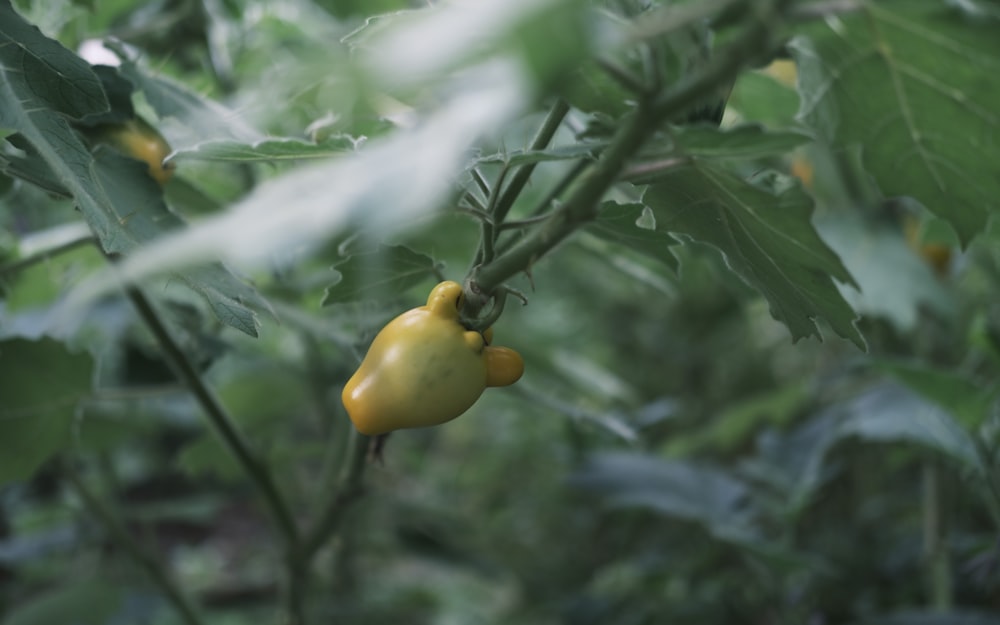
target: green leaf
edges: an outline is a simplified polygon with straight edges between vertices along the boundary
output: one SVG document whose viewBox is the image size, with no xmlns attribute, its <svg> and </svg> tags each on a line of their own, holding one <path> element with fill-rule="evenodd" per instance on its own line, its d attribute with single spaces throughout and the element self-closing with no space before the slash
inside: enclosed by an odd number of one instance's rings
<svg viewBox="0 0 1000 625">
<path fill-rule="evenodd" d="M 0 485 L 29 478 L 46 460 L 71 443 L 71 431 L 78 402 L 89 395 L 92 387 L 93 365 L 90 355 L 69 353 L 60 342 L 49 339 L 34 341 L 16 339 L 0 342 L 0 421 Z"/>
<path fill-rule="evenodd" d="M 239 114 L 201 96 L 181 85 L 164 77 L 148 75 L 134 62 L 126 59 L 119 68 L 120 74 L 134 84 L 160 118 L 175 118 L 178 122 L 173 128 L 176 134 L 183 134 L 179 141 L 174 140 L 175 147 L 182 145 L 195 145 L 209 140 L 224 139 L 250 144 L 263 140 L 264 136 L 241 119 Z"/>
<path fill-rule="evenodd" d="M 408 289 L 427 277 L 435 274 L 438 268 L 434 259 L 403 246 L 383 246 L 371 252 L 355 255 L 336 265 L 335 269 L 340 275 L 340 279 L 327 289 L 323 301 L 323 305 L 369 299 L 378 299 L 387 296 L 394 296 Z"/>
<path fill-rule="evenodd" d="M 856 277 L 860 289 L 842 288 L 841 293 L 855 311 L 863 315 L 879 316 L 891 322 L 895 327 L 904 332 L 913 330 L 921 318 L 921 310 L 929 310 L 945 319 L 955 314 L 955 298 L 933 274 L 929 267 L 906 244 L 897 227 L 874 226 L 864 221 L 863 217 L 848 211 L 827 211 L 816 216 L 814 222 L 823 239 L 842 259 L 852 276 Z"/>
<path fill-rule="evenodd" d="M 124 597 L 121 587 L 116 583 L 93 578 L 75 579 L 69 584 L 44 592 L 5 612 L 4 625 L 47 625 L 58 623 L 77 625 L 103 625 L 111 621 L 113 616 L 123 607 Z"/>
<path fill-rule="evenodd" d="M 723 129 L 708 125 L 695 125 L 673 128 L 671 132 L 676 145 L 671 154 L 681 153 L 691 156 L 713 158 L 734 158 L 753 159 L 785 154 L 795 148 L 812 141 L 813 137 L 805 132 L 793 130 L 770 131 L 759 125 L 747 124 L 731 128 Z"/>
<path fill-rule="evenodd" d="M 649 208 L 640 203 L 620 204 L 613 201 L 602 202 L 597 219 L 586 226 L 587 231 L 603 239 L 617 243 L 656 259 L 675 271 L 678 267 L 677 259 L 670 250 L 670 246 L 677 245 L 678 241 L 663 229 L 658 229 L 656 220 Z"/>
<path fill-rule="evenodd" d="M 579 143 L 553 147 L 542 150 L 517 150 L 493 154 L 477 158 L 477 164 L 488 164 L 497 163 L 509 166 L 518 166 L 550 161 L 576 160 L 584 158 L 592 160 L 607 144 L 603 142 L 595 142 L 591 143 Z"/>
<path fill-rule="evenodd" d="M 0 88 L 5 104 L 0 110 L 0 126 L 20 128 L 19 120 L 21 108 L 26 108 L 28 100 L 75 120 L 108 111 L 109 104 L 99 79 L 87 63 L 57 42 L 44 36 L 39 30 L 22 19 L 13 9 L 9 0 L 0 0 Z M 19 96 L 26 97 L 26 101 L 11 99 Z"/>
<path fill-rule="evenodd" d="M 147 174 L 146 165 L 105 148 L 99 148 L 92 156 L 63 117 L 49 107 L 47 102 L 39 99 L 31 83 L 19 72 L 11 70 L 12 51 L 21 50 L 16 46 L 0 46 L 0 67 L 4 79 L 0 84 L 0 92 L 7 101 L 18 105 L 5 106 L 1 115 L 24 136 L 51 171 L 39 174 L 70 192 L 105 250 L 112 254 L 127 254 L 164 233 L 182 227 L 182 222 L 163 203 L 159 186 Z M 253 301 L 260 305 L 262 301 L 234 277 L 221 274 L 218 269 L 204 269 L 201 274 L 212 279 L 204 284 L 198 280 L 198 269 L 181 274 L 183 280 L 204 295 L 221 320 L 256 337 L 256 314 L 243 304 Z M 101 112 L 88 109 L 76 113 L 95 114 Z"/>
<path fill-rule="evenodd" d="M 951 223 L 965 244 L 983 230 L 990 214 L 1000 209 L 1000 180 L 993 165 L 1000 160 L 1000 143 L 991 140 L 1000 130 L 1000 82 L 985 78 L 1000 74 L 1000 40 L 993 22 L 970 20 L 941 2 L 920 0 L 863 3 L 859 11 L 820 23 L 794 42 L 793 51 L 799 65 L 799 85 L 803 100 L 800 116 L 836 147 L 863 146 L 863 163 L 886 196 L 911 196 L 937 215 Z"/>
<path fill-rule="evenodd" d="M 120 155 L 116 151 L 100 147 L 95 152 L 94 170 L 99 190 L 103 193 L 104 206 L 114 212 L 102 210 L 87 217 L 108 252 L 127 254 L 140 248 L 142 244 L 153 240 L 164 233 L 183 228 L 184 224 L 163 202 L 158 185 L 146 173 L 146 165 Z M 251 336 L 257 336 L 258 319 L 255 310 L 269 310 L 267 303 L 255 290 L 239 280 L 220 264 L 194 266 L 175 275 L 190 288 L 202 295 L 220 321 Z"/>
<path fill-rule="evenodd" d="M 943 453 L 967 466 L 983 470 L 973 440 L 948 412 L 905 388 L 892 384 L 883 384 L 868 390 L 849 402 L 844 407 L 846 417 L 837 430 L 840 436 L 856 436 L 864 440 L 876 442 L 903 442 L 914 443 Z"/>
<path fill-rule="evenodd" d="M 189 148 L 175 151 L 170 160 L 203 160 L 237 162 L 275 161 L 326 158 L 355 150 L 361 141 L 345 135 L 335 135 L 319 143 L 315 143 L 295 138 L 270 139 L 249 143 L 226 140 L 218 140 L 200 143 Z"/>
<path fill-rule="evenodd" d="M 737 111 L 742 119 L 762 123 L 771 127 L 785 127 L 793 124 L 800 104 L 798 95 L 794 88 L 784 84 L 775 78 L 761 71 L 744 72 L 737 80 L 727 105 L 728 109 Z"/>
<path fill-rule="evenodd" d="M 813 335 L 820 336 L 814 319 L 824 316 L 836 333 L 864 349 L 866 344 L 854 324 L 856 316 L 835 285 L 833 280 L 852 285 L 856 284 L 837 256 L 821 239 L 810 222 L 811 200 L 797 185 L 777 194 L 758 188 L 715 166 L 698 163 L 669 170 L 648 188 L 643 199 L 656 215 L 657 228 L 712 245 L 722 254 L 729 268 L 764 295 L 770 306 L 771 314 L 788 327 L 794 340 Z"/>
<path fill-rule="evenodd" d="M 571 479 L 575 486 L 600 494 L 607 504 L 614 507 L 649 509 L 665 516 L 697 522 L 703 525 L 717 537 L 742 542 L 752 542 L 756 532 L 750 522 L 745 504 L 749 492 L 745 484 L 722 470 L 681 461 L 667 460 L 642 454 L 622 452 L 606 452 L 594 455 Z"/>
<path fill-rule="evenodd" d="M 990 409 L 1000 392 L 1000 388 L 988 388 L 974 382 L 967 377 L 954 372 L 935 368 L 923 363 L 911 362 L 887 361 L 883 360 L 874 362 L 876 367 L 890 374 L 916 393 L 947 411 L 962 424 L 968 428 L 978 427 L 989 415 Z"/>
</svg>

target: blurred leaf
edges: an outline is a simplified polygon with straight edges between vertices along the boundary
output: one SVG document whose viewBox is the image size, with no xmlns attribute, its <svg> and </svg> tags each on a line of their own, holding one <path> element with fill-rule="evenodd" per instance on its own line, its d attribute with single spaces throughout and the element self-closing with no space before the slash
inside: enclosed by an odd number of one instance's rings
<svg viewBox="0 0 1000 625">
<path fill-rule="evenodd" d="M 389 296 L 393 297 L 407 290 L 428 277 L 434 275 L 438 271 L 437 263 L 430 257 L 403 246 L 380 246 L 376 251 L 354 255 L 334 267 L 341 278 L 327 289 L 323 301 L 323 305 L 369 299 L 380 299 Z"/>
<path fill-rule="evenodd" d="M 741 400 L 735 400 L 720 414 L 699 428 L 672 438 L 666 445 L 666 451 L 673 455 L 689 455 L 702 450 L 714 452 L 732 452 L 749 441 L 767 424 L 781 426 L 791 421 L 810 397 L 804 385 L 790 383 L 783 386 L 762 392 Z"/>
<path fill-rule="evenodd" d="M 620 244 L 658 260 L 675 272 L 679 269 L 677 259 L 669 248 L 678 244 L 678 240 L 673 237 L 659 225 L 649 208 L 640 203 L 622 204 L 612 201 L 606 201 L 601 204 L 597 219 L 586 226 L 587 231 L 603 239 Z"/>
<path fill-rule="evenodd" d="M 969 20 L 940 1 L 898 0 L 863 4 L 860 10 L 832 21 L 818 22 L 792 44 L 799 69 L 799 86 L 803 97 L 802 117 L 836 147 L 863 146 L 863 161 L 886 197 L 911 196 L 954 226 L 964 244 L 984 229 L 988 216 L 999 209 L 1000 183 L 991 166 L 1000 160 L 1000 144 L 986 139 L 1000 132 L 1000 117 L 994 104 L 1000 100 L 1000 83 L 983 77 L 1000 74 L 1000 42 L 994 24 Z"/>
<path fill-rule="evenodd" d="M 759 71 L 743 73 L 738 79 L 728 102 L 728 108 L 737 111 L 740 118 L 749 121 L 762 123 L 772 127 L 784 127 L 798 123 L 795 118 L 799 108 L 799 98 L 794 88 L 782 83 L 771 76 Z"/>
<path fill-rule="evenodd" d="M 70 443 L 72 427 L 78 402 L 90 394 L 92 385 L 93 365 L 91 358 L 85 354 L 72 354 L 60 343 L 51 339 L 33 341 L 15 339 L 0 342 L 0 428 L 0 485 L 28 478 L 44 462 Z"/>
<path fill-rule="evenodd" d="M 776 194 L 758 188 L 715 166 L 698 163 L 668 170 L 645 192 L 643 200 L 653 211 L 660 229 L 712 245 L 723 255 L 728 267 L 749 284 L 759 290 L 769 303 L 772 316 L 787 326 L 794 340 L 813 335 L 820 337 L 815 318 L 824 317 L 838 335 L 865 349 L 865 342 L 854 324 L 856 315 L 839 292 L 833 280 L 855 286 L 854 281 L 837 256 L 820 238 L 810 222 L 811 200 L 797 185 Z"/>
<path fill-rule="evenodd" d="M 938 612 L 902 611 L 887 615 L 870 617 L 859 622 L 858 625 L 1000 625 L 1000 617 L 990 614 L 965 610 L 959 611 Z"/>
<path fill-rule="evenodd" d="M 5 614 L 4 625 L 52 625 L 58 623 L 64 625 L 106 625 L 123 606 L 124 599 L 122 588 L 115 583 L 92 578 L 76 579 L 73 583 L 43 593 L 25 601 Z"/>
<path fill-rule="evenodd" d="M 178 123 L 169 127 L 174 130 L 170 138 L 175 148 L 194 145 L 211 140 L 230 140 L 251 145 L 265 139 L 262 135 L 243 120 L 239 114 L 199 95 L 182 85 L 165 77 L 149 75 L 123 53 L 118 54 L 124 58 L 118 72 L 136 86 L 160 118 L 175 118 Z"/>
<path fill-rule="evenodd" d="M 939 369 L 923 363 L 880 360 L 874 363 L 877 368 L 889 373 L 916 393 L 949 412 L 966 428 L 973 429 L 982 424 L 990 414 L 990 409 L 1000 392 L 998 387 L 989 388 L 975 383 L 967 377 L 956 372 Z"/>
<path fill-rule="evenodd" d="M 595 143 L 578 143 L 553 147 L 542 150 L 516 150 L 479 157 L 476 161 L 481 164 L 499 163 L 511 167 L 550 161 L 574 160 L 583 159 L 594 159 L 599 151 L 605 147 L 605 143 L 593 142 Z"/>
<path fill-rule="evenodd" d="M 913 330 L 920 318 L 921 309 L 926 309 L 946 318 L 955 314 L 955 299 L 934 276 L 928 267 L 907 245 L 897 230 L 867 224 L 858 215 L 845 211 L 828 211 L 817 216 L 814 221 L 823 239 L 840 257 L 852 276 L 858 281 L 859 289 L 841 288 L 842 295 L 858 313 L 880 316 L 890 321 L 902 332 Z"/>
<path fill-rule="evenodd" d="M 571 483 L 580 488 L 593 492 L 613 507 L 649 509 L 665 516 L 701 523 L 715 536 L 722 539 L 752 542 L 757 531 L 750 525 L 745 504 L 749 493 L 745 484 L 724 471 L 681 461 L 665 460 L 651 456 L 624 452 L 606 452 L 593 455 L 571 478 Z"/>
<path fill-rule="evenodd" d="M 177 457 L 177 466 L 195 478 L 214 477 L 222 480 L 235 481 L 241 481 L 242 469 L 233 454 L 227 452 L 217 437 L 211 434 L 206 434 L 185 445 Z"/>
<path fill-rule="evenodd" d="M 170 160 L 204 160 L 238 162 L 275 161 L 320 158 L 326 158 L 346 152 L 354 151 L 358 146 L 360 140 L 344 135 L 336 135 L 318 143 L 292 138 L 275 138 L 249 143 L 224 140 L 218 140 L 199 143 L 189 148 L 175 151 Z"/>
<path fill-rule="evenodd" d="M 677 146 L 670 153 L 679 153 L 696 157 L 757 159 L 769 156 L 781 155 L 812 141 L 813 137 L 803 131 L 789 130 L 773 131 L 756 124 L 747 124 L 724 129 L 709 125 L 703 124 L 671 128 L 671 135 Z"/>
<path fill-rule="evenodd" d="M 975 443 L 950 414 L 909 390 L 895 384 L 882 384 L 869 389 L 843 406 L 845 418 L 838 428 L 839 436 L 856 436 L 864 440 L 876 442 L 902 442 L 915 443 L 943 453 L 967 466 L 982 470 L 981 462 L 977 453 Z"/>
</svg>

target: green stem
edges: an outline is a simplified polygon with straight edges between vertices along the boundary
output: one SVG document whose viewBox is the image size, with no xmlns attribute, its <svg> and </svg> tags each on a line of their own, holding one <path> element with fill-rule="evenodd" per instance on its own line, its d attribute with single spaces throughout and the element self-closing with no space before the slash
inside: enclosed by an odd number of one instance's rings
<svg viewBox="0 0 1000 625">
<path fill-rule="evenodd" d="M 611 144 L 583 176 L 565 204 L 553 213 L 550 218 L 489 264 L 481 266 L 473 277 L 481 292 L 490 293 L 507 279 L 528 268 L 539 258 L 554 247 L 581 225 L 595 216 L 597 204 L 606 191 L 617 178 L 626 161 L 642 144 L 647 138 L 653 119 L 648 108 L 641 105 L 632 116 L 624 122 Z"/>
<path fill-rule="evenodd" d="M 362 480 L 366 464 L 368 447 L 370 442 L 369 438 L 354 431 L 354 443 L 348 465 L 334 496 L 327 504 L 312 528 L 305 533 L 298 555 L 299 559 L 308 563 L 331 535 L 337 530 L 351 504 L 363 494 Z"/>
<path fill-rule="evenodd" d="M 34 265 L 81 246 L 92 243 L 96 240 L 91 234 L 69 241 L 49 249 L 44 250 L 30 256 L 16 260 L 4 265 L 0 266 L 0 279 L 14 275 Z"/>
<path fill-rule="evenodd" d="M 167 361 L 184 384 L 189 388 L 218 434 L 262 494 L 290 550 L 294 550 L 298 543 L 299 536 L 297 527 L 286 502 L 278 489 L 268 468 L 254 454 L 231 418 L 215 396 L 204 383 L 200 375 L 175 341 L 145 295 L 136 286 L 129 286 L 124 289 L 137 311 L 158 342 Z"/>
<path fill-rule="evenodd" d="M 951 566 L 947 546 L 947 521 L 945 514 L 947 507 L 943 501 L 945 495 L 941 482 L 942 478 L 940 464 L 934 460 L 926 460 L 923 469 L 923 487 L 924 555 L 926 567 L 926 584 L 929 603 L 935 611 L 948 611 L 952 606 L 953 602 Z"/>
<path fill-rule="evenodd" d="M 70 468 L 63 472 L 67 480 L 81 500 L 88 511 L 102 523 L 114 541 L 148 573 L 151 578 L 161 589 L 184 623 L 188 625 L 204 625 L 195 607 L 169 574 L 160 561 L 133 538 L 109 506 L 90 491 L 77 472 Z"/>
<path fill-rule="evenodd" d="M 506 189 L 503 189 L 502 194 L 494 212 L 494 219 L 496 223 L 502 223 L 533 173 L 537 163 L 531 163 L 522 166 L 516 172 Z M 554 136 L 568 112 L 570 107 L 564 100 L 559 99 L 553 105 L 530 145 L 528 150 L 533 151 L 545 149 Z"/>
</svg>

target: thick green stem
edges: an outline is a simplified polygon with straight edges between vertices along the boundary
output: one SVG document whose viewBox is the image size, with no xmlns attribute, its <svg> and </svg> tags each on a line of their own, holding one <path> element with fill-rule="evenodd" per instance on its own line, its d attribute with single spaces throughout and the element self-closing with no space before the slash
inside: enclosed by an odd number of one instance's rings
<svg viewBox="0 0 1000 625">
<path fill-rule="evenodd" d="M 183 622 L 188 625 L 204 625 L 194 606 L 170 575 L 159 559 L 145 549 L 128 531 L 109 506 L 90 491 L 81 478 L 73 469 L 69 468 L 64 473 L 67 480 L 89 512 L 102 523 L 114 541 L 118 545 L 149 574 L 150 578 L 158 585 Z"/>
<path fill-rule="evenodd" d="M 345 471 L 336 490 L 336 495 L 328 502 L 314 525 L 305 533 L 297 558 L 309 563 L 317 552 L 331 535 L 338 529 L 349 506 L 363 494 L 362 480 L 367 459 L 367 455 L 370 439 L 355 432 L 353 448 Z"/>
<path fill-rule="evenodd" d="M 136 286 L 127 286 L 126 292 L 139 314 L 158 342 L 168 363 L 194 396 L 226 446 L 234 456 L 261 493 L 281 532 L 290 550 L 294 550 L 298 543 L 298 530 L 289 508 L 277 487 L 269 470 L 254 454 L 231 418 L 215 396 L 204 383 L 200 375 L 177 344 L 145 295 Z"/>
<path fill-rule="evenodd" d="M 552 217 L 492 262 L 481 267 L 473 277 L 482 293 L 489 293 L 496 289 L 503 281 L 528 268 L 539 258 L 554 247 L 581 225 L 594 217 L 600 199 L 617 178 L 628 158 L 637 151 L 647 137 L 653 120 L 647 107 L 640 107 L 622 126 L 609 147 L 583 176 L 578 185 L 565 204 L 553 213 Z"/>
</svg>

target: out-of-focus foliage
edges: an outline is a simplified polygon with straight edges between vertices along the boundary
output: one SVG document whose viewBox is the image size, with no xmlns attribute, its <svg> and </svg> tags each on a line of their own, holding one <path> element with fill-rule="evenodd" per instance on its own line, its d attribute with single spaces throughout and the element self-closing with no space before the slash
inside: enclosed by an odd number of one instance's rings
<svg viewBox="0 0 1000 625">
<path fill-rule="evenodd" d="M 0 623 L 179 623 L 176 605 L 97 510 L 105 510 L 175 581 L 206 623 L 273 623 L 295 589 L 305 596 L 305 623 L 754 623 L 999 624 L 1000 229 L 996 225 L 1000 153 L 998 12 L 991 1 L 675 2 L 228 0 L 0 1 Z M 494 335 L 523 355 L 528 369 L 516 386 L 488 391 L 467 415 L 443 427 L 393 433 L 378 460 L 364 465 L 364 495 L 339 506 L 356 445 L 339 394 L 377 330 L 443 278 L 462 280 L 476 264 L 484 218 L 521 167 L 535 167 L 496 242 L 500 255 L 530 237 L 615 146 L 647 88 L 673 93 L 722 66 L 740 70 L 655 128 L 575 235 L 507 281 L 529 304 L 510 294 Z M 267 468 L 303 532 L 337 509 L 339 526 L 301 578 L 285 575 L 290 558 L 252 479 L 224 442 L 123 290 L 122 276 L 133 278 L 191 365 Z M 161 189 L 143 164 L 98 144 L 96 129 L 136 116 L 151 122 L 169 141 L 177 173 Z M 548 146 L 530 145 L 557 98 L 571 107 Z M 763 15 L 770 16 L 752 57 L 724 55 Z"/>
</svg>

